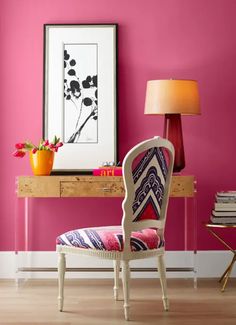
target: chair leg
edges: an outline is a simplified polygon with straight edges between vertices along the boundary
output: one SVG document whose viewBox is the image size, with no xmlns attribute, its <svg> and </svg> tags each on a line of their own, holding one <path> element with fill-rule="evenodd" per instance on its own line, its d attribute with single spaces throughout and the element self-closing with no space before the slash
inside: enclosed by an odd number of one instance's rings
<svg viewBox="0 0 236 325">
<path fill-rule="evenodd" d="M 59 288 L 58 301 L 58 307 L 59 311 L 63 311 L 64 295 L 64 281 L 66 266 L 66 261 L 65 254 L 63 253 L 59 253 L 58 260 L 58 284 Z"/>
<path fill-rule="evenodd" d="M 166 270 L 165 266 L 164 257 L 163 255 L 159 256 L 158 257 L 158 269 L 160 277 L 160 279 L 162 290 L 162 296 L 164 308 L 165 311 L 168 311 L 169 309 L 169 301 L 167 297 L 167 292 L 166 275 Z"/>
<path fill-rule="evenodd" d="M 114 299 L 117 300 L 118 300 L 119 288 L 119 280 L 120 264 L 120 260 L 114 260 L 114 289 L 113 287 L 114 293 Z"/>
<path fill-rule="evenodd" d="M 129 301 L 129 284 L 130 276 L 129 261 L 123 261 L 122 266 L 122 274 L 123 286 L 124 304 L 124 308 L 125 320 L 129 320 L 129 306 L 130 308 Z"/>
</svg>

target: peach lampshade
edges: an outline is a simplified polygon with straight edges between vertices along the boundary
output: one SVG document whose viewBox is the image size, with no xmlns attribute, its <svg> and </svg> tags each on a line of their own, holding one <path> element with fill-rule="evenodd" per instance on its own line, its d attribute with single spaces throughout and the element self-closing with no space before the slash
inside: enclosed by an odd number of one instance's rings
<svg viewBox="0 0 236 325">
<path fill-rule="evenodd" d="M 163 137 L 171 141 L 175 149 L 174 172 L 180 172 L 185 166 L 185 159 L 183 139 L 182 130 L 181 115 L 195 115 L 200 114 L 200 102 L 197 82 L 193 80 L 171 80 L 151 80 L 147 82 L 146 98 L 145 105 L 145 114 L 149 114 L 153 115 L 160 114 L 165 114 L 165 120 Z"/>
<path fill-rule="evenodd" d="M 195 115 L 200 114 L 200 103 L 199 99 L 198 86 L 196 80 L 151 80 L 147 82 L 146 96 L 145 107 L 145 114 L 174 114 Z"/>
</svg>

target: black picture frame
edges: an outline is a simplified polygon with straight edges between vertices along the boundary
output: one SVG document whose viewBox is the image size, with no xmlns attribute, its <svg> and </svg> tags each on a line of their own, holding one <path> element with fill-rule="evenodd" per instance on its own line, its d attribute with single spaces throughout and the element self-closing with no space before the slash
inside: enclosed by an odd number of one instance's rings
<svg viewBox="0 0 236 325">
<path fill-rule="evenodd" d="M 99 167 L 103 162 L 112 161 L 116 165 L 118 161 L 117 100 L 117 36 L 118 24 L 44 24 L 44 75 L 43 98 L 43 138 L 51 140 L 54 136 L 60 137 L 64 145 L 58 153 L 56 153 L 52 174 L 90 174 L 94 168 Z"/>
</svg>

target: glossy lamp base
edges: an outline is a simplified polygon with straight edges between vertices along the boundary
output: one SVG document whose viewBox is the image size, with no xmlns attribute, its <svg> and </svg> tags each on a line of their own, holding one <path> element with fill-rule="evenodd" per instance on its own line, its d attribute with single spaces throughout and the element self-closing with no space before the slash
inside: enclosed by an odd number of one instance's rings
<svg viewBox="0 0 236 325">
<path fill-rule="evenodd" d="M 185 166 L 185 160 L 184 149 L 182 132 L 181 115 L 179 114 L 165 114 L 164 134 L 163 136 L 170 141 L 171 141 L 175 149 L 175 156 L 173 172 L 176 173 L 180 172 Z"/>
</svg>

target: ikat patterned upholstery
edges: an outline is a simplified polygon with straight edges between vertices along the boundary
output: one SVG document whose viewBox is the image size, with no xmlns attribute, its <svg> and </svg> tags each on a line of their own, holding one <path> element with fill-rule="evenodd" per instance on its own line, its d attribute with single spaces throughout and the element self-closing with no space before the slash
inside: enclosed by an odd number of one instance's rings
<svg viewBox="0 0 236 325">
<path fill-rule="evenodd" d="M 56 241 L 58 245 L 66 245 L 72 247 L 87 249 L 101 250 L 112 251 L 123 251 L 123 241 L 122 226 L 116 226 L 114 227 L 109 227 L 87 228 L 79 229 L 70 231 L 58 237 Z M 131 251 L 143 251 L 152 249 L 156 249 L 164 246 L 164 242 L 159 237 L 156 230 L 152 229 L 143 229 L 145 230 L 132 232 L 131 237 Z"/>
<path fill-rule="evenodd" d="M 135 222 L 146 219 L 153 219 L 157 220 L 160 219 L 160 213 L 164 192 L 167 173 L 168 171 L 166 159 L 163 149 L 155 147 L 146 151 L 144 155 L 138 161 L 133 169 L 133 176 L 135 196 L 132 208 L 133 210 L 133 222 Z"/>
<path fill-rule="evenodd" d="M 159 220 L 168 169 L 165 155 L 162 148 L 153 147 L 140 155 L 133 161 L 132 171 L 134 190 L 134 200 L 132 205 L 133 215 L 129 216 L 133 222 L 136 222 L 149 219 Z M 122 226 L 116 226 L 114 227 L 109 227 L 87 228 L 73 230 L 59 236 L 56 241 L 57 245 L 62 245 L 86 249 L 90 249 L 104 251 L 123 251 L 123 237 Z M 144 229 L 140 231 L 133 231 L 131 234 L 131 251 L 143 251 L 157 249 L 164 246 L 164 241 L 158 234 L 156 229 Z"/>
</svg>

